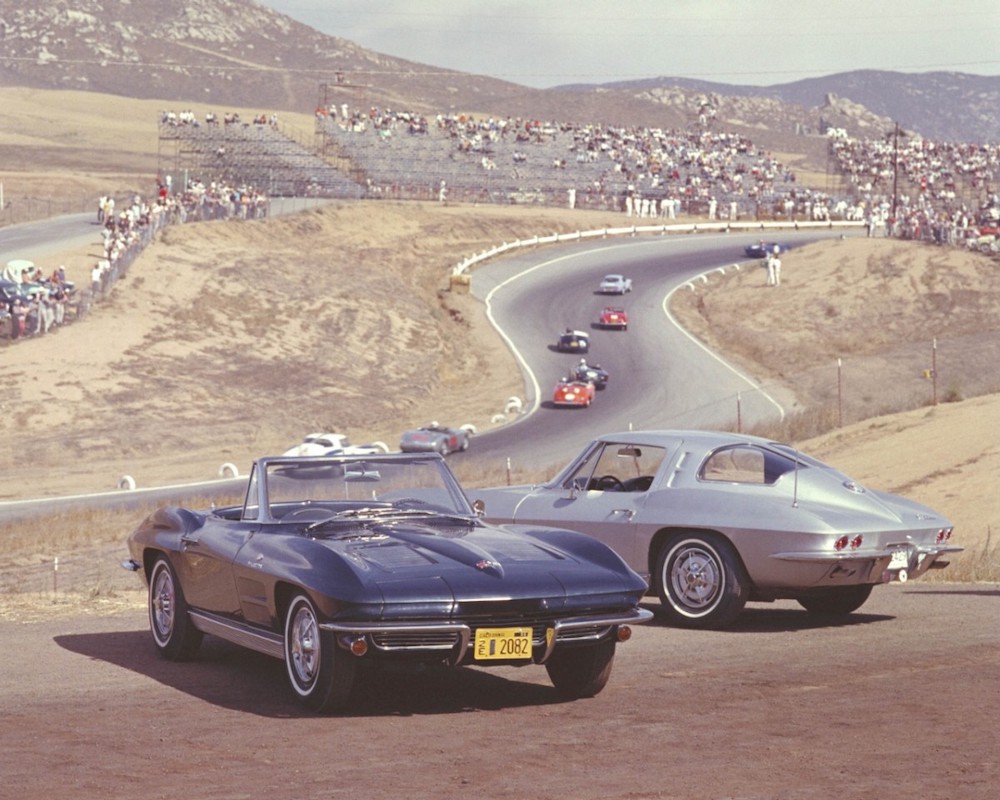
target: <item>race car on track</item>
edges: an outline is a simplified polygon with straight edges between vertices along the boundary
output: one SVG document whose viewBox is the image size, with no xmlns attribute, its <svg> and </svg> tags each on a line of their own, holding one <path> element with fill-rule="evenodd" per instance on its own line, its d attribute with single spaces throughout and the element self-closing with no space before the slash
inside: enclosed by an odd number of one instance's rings
<svg viewBox="0 0 1000 800">
<path fill-rule="evenodd" d="M 289 456 L 354 455 L 387 452 L 388 448 L 380 442 L 360 445 L 352 445 L 345 434 L 329 433 L 311 433 L 306 436 L 302 442 L 286 450 L 282 455 Z"/>
<path fill-rule="evenodd" d="M 732 624 L 748 601 L 795 600 L 812 615 L 831 619 L 846 616 L 862 606 L 876 585 L 917 578 L 929 569 L 947 566 L 946 556 L 963 549 L 950 544 L 953 524 L 932 509 L 899 496 L 866 488 L 833 468 L 785 444 L 750 435 L 703 431 L 662 430 L 608 434 L 591 441 L 567 467 L 547 483 L 476 490 L 469 494 L 484 505 L 484 518 L 494 523 L 553 524 L 588 533 L 610 545 L 639 573 L 650 577 L 651 589 L 658 594 L 665 617 L 680 627 L 719 628 Z"/>
<path fill-rule="evenodd" d="M 586 407 L 590 406 L 595 396 L 595 385 L 588 381 L 577 380 L 564 377 L 557 384 L 553 393 L 553 401 L 554 406 Z"/>
<path fill-rule="evenodd" d="M 571 530 L 534 526 L 495 527 L 484 523 L 469 505 L 464 491 L 440 455 L 394 453 L 357 456 L 261 458 L 254 464 L 242 504 L 203 510 L 166 506 L 152 513 L 128 536 L 125 568 L 139 574 L 148 588 L 148 615 L 154 648 L 169 662 L 194 659 L 205 633 L 283 661 L 291 698 L 316 711 L 338 711 L 349 705 L 357 676 L 382 664 L 498 667 L 543 664 L 558 695 L 569 699 L 596 695 L 608 682 L 617 644 L 629 640 L 630 626 L 647 621 L 653 614 L 637 606 L 647 588 L 644 580 L 607 546 Z M 253 661 L 230 658 L 215 650 L 207 658 L 216 672 L 252 668 L 254 686 L 269 672 Z M 184 679 L 178 670 L 155 669 L 159 678 L 175 686 Z M 194 689 L 205 664 L 188 675 Z"/>
<path fill-rule="evenodd" d="M 559 337 L 556 343 L 556 349 L 561 352 L 585 353 L 589 352 L 590 343 L 589 336 L 586 332 L 578 330 L 566 329 Z"/>
<path fill-rule="evenodd" d="M 603 294 L 624 294 L 632 291 L 632 283 L 631 279 L 619 274 L 610 274 L 605 276 L 601 281 L 598 289 L 598 293 Z"/>
<path fill-rule="evenodd" d="M 628 315 L 624 308 L 611 306 L 607 306 L 600 312 L 599 323 L 600 327 L 627 330 L 628 326 Z"/>
<path fill-rule="evenodd" d="M 744 250 L 746 256 L 750 258 L 765 258 L 771 255 L 780 255 L 790 249 L 789 245 L 782 243 L 759 240 L 759 241 L 745 247 Z"/>
<path fill-rule="evenodd" d="M 598 389 L 603 389 L 606 385 L 609 379 L 609 372 L 596 364 L 588 364 L 585 358 L 582 358 L 573 369 L 570 375 L 573 380 L 579 381 L 590 382 Z"/>
<path fill-rule="evenodd" d="M 435 421 L 426 426 L 404 432 L 401 437 L 400 448 L 403 452 L 437 452 L 443 456 L 456 451 L 463 451 L 468 449 L 472 433 L 471 428 L 465 426 L 457 428 L 453 428 L 439 423 Z"/>
</svg>

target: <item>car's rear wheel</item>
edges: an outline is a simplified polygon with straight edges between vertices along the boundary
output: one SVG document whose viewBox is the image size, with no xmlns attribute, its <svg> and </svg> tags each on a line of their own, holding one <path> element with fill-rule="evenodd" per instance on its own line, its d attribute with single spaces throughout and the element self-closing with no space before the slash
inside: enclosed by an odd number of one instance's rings
<svg viewBox="0 0 1000 800">
<path fill-rule="evenodd" d="M 151 632 L 157 649 L 162 656 L 170 660 L 184 660 L 193 657 L 199 648 L 203 637 L 202 632 L 195 628 L 188 613 L 188 607 L 175 572 L 166 556 L 160 555 L 156 559 L 151 572 L 149 582 L 148 605 Z"/>
<path fill-rule="evenodd" d="M 355 657 L 337 646 L 334 634 L 321 630 L 315 606 L 306 595 L 299 593 L 291 600 L 286 616 L 284 638 L 285 662 L 291 688 L 297 697 L 305 706 L 320 712 L 336 711 L 347 705 L 354 682 L 356 667 Z"/>
<path fill-rule="evenodd" d="M 662 546 L 658 555 L 655 577 L 656 589 L 660 598 L 664 615 L 674 624 L 687 628 L 717 629 L 731 624 L 742 610 L 749 595 L 749 581 L 742 563 L 731 544 L 720 536 L 707 533 L 684 533 L 671 536 Z"/>
<path fill-rule="evenodd" d="M 797 598 L 797 602 L 812 615 L 828 617 L 845 616 L 857 610 L 867 601 L 874 587 L 870 584 L 839 587 L 831 587 L 822 591 L 814 592 L 807 596 Z"/>
<path fill-rule="evenodd" d="M 592 645 L 572 647 L 556 650 L 545 664 L 549 677 L 558 693 L 565 698 L 572 699 L 594 696 L 604 689 L 611 675 L 616 647 L 616 639 L 610 637 Z"/>
</svg>

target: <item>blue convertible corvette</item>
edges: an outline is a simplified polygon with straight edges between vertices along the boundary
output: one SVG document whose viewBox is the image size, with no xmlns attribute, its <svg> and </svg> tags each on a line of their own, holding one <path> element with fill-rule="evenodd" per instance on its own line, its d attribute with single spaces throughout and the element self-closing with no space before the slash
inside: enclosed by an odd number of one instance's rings
<svg viewBox="0 0 1000 800">
<path fill-rule="evenodd" d="M 648 586 L 612 549 L 585 535 L 548 526 L 487 526 L 470 507 L 462 489 L 439 455 L 394 453 L 359 456 L 262 458 L 253 466 L 244 504 L 202 512 L 169 506 L 152 513 L 128 538 L 129 557 L 124 566 L 141 574 L 148 586 L 148 609 L 153 642 L 163 657 L 178 661 L 193 656 L 206 632 L 284 661 L 293 695 L 310 708 L 332 712 L 348 704 L 357 668 L 366 661 L 400 658 L 452 665 L 544 665 L 558 693 L 571 699 L 601 692 L 609 677 L 617 643 L 629 639 L 630 625 L 646 621 L 652 614 L 637 606 Z"/>
</svg>

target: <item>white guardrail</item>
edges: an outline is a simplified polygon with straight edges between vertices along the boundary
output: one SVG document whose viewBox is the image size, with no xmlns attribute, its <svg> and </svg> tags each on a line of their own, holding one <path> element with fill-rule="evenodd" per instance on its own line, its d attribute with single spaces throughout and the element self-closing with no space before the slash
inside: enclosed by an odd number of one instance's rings
<svg viewBox="0 0 1000 800">
<path fill-rule="evenodd" d="M 520 248 L 617 236 L 633 237 L 642 234 L 652 234 L 718 232 L 726 233 L 735 231 L 750 232 L 793 229 L 797 230 L 812 229 L 861 228 L 866 224 L 862 221 L 825 221 L 718 222 L 631 226 L 600 229 L 535 237 L 503 244 L 467 258 L 452 268 L 452 275 L 464 275 L 469 268 L 484 261 Z"/>
</svg>

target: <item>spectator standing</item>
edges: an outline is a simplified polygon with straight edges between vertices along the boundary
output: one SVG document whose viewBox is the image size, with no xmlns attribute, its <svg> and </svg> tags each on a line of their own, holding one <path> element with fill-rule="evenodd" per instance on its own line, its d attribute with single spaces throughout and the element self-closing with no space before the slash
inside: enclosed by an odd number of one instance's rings
<svg viewBox="0 0 1000 800">
<path fill-rule="evenodd" d="M 65 306 L 67 298 L 67 294 L 64 286 L 60 284 L 56 286 L 51 296 L 53 312 L 54 317 L 53 321 L 55 325 L 60 326 L 64 324 L 65 318 Z"/>
<path fill-rule="evenodd" d="M 92 300 L 96 300 L 100 294 L 102 277 L 103 273 L 102 267 L 100 262 L 97 262 L 92 269 L 91 274 L 91 292 Z"/>
<path fill-rule="evenodd" d="M 27 301 L 21 298 L 14 301 L 11 313 L 12 325 L 12 339 L 17 339 L 26 335 L 27 319 L 28 310 L 27 305 Z"/>
</svg>

